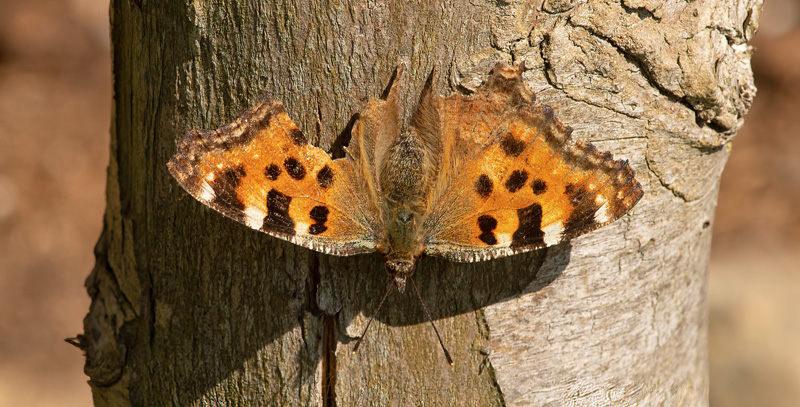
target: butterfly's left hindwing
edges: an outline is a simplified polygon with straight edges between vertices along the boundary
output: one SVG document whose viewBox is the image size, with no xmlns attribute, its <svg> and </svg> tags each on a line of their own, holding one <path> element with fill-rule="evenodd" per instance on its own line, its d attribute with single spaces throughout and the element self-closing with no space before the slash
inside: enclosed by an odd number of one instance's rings
<svg viewBox="0 0 800 407">
<path fill-rule="evenodd" d="M 364 181 L 350 157 L 334 160 L 321 149 L 311 145 L 303 134 L 290 119 L 279 102 L 266 98 L 236 121 L 217 130 L 205 131 L 192 130 L 186 133 L 177 153 L 167 164 L 170 172 L 185 190 L 198 200 L 226 216 L 257 230 L 317 251 L 339 255 L 348 255 L 374 251 L 376 244 L 376 210 L 369 197 Z"/>
</svg>

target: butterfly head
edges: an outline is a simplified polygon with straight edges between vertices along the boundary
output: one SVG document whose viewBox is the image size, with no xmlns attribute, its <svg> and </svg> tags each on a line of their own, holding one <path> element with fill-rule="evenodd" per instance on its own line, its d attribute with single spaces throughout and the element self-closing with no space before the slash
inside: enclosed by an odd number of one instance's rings
<svg viewBox="0 0 800 407">
<path fill-rule="evenodd" d="M 414 258 L 409 259 L 389 259 L 386 263 L 387 270 L 392 276 L 399 292 L 404 294 L 406 286 L 406 281 L 413 274 L 414 268 Z"/>
</svg>

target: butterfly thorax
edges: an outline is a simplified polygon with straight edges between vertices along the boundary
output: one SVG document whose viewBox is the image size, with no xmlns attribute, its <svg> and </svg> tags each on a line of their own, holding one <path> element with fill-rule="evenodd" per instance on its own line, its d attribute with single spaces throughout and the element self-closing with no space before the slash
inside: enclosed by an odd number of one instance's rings
<svg viewBox="0 0 800 407">
<path fill-rule="evenodd" d="M 402 136 L 391 149 L 382 168 L 380 182 L 384 206 L 382 211 L 385 234 L 382 246 L 386 255 L 387 267 L 394 279 L 399 291 L 404 292 L 406 279 L 413 273 L 415 259 L 421 255 L 424 249 L 420 236 L 421 219 L 426 208 L 426 200 L 430 187 L 429 167 L 426 163 L 426 152 L 413 132 Z"/>
</svg>

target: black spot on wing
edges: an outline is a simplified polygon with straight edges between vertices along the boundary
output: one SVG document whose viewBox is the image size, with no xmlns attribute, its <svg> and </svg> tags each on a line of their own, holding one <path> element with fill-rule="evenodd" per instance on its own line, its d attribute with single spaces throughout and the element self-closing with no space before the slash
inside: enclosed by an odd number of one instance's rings
<svg viewBox="0 0 800 407">
<path fill-rule="evenodd" d="M 280 167 L 273 163 L 266 167 L 264 172 L 266 177 L 270 180 L 274 181 L 278 178 L 282 171 Z"/>
<path fill-rule="evenodd" d="M 296 158 L 290 157 L 285 159 L 284 163 L 284 167 L 289 175 L 296 180 L 302 180 L 306 174 L 306 170 L 304 166 Z"/>
<path fill-rule="evenodd" d="M 290 137 L 295 145 L 299 146 L 303 146 L 307 144 L 308 144 L 307 138 L 305 136 L 298 128 L 293 128 L 289 133 Z"/>
<path fill-rule="evenodd" d="M 232 216 L 238 220 L 242 219 L 240 214 L 239 217 L 233 216 L 244 210 L 245 206 L 239 198 L 236 189 L 239 185 L 242 179 L 246 174 L 243 166 L 236 166 L 225 170 L 220 174 L 213 181 L 209 182 L 214 192 L 214 198 L 211 203 L 215 206 L 225 209 L 225 215 Z"/>
<path fill-rule="evenodd" d="M 312 235 L 319 235 L 327 230 L 325 224 L 328 220 L 329 210 L 326 206 L 315 206 L 309 213 L 310 218 L 316 223 L 311 224 L 308 229 L 308 233 Z"/>
<path fill-rule="evenodd" d="M 481 241 L 488 245 L 493 245 L 497 244 L 497 240 L 495 235 L 493 231 L 497 226 L 497 220 L 493 217 L 489 215 L 483 215 L 477 218 L 478 226 L 482 233 L 478 236 Z"/>
<path fill-rule="evenodd" d="M 504 153 L 512 157 L 517 157 L 524 151 L 526 146 L 524 142 L 514 137 L 511 133 L 507 133 L 502 139 L 500 145 Z"/>
<path fill-rule="evenodd" d="M 475 190 L 478 195 L 483 198 L 487 198 L 492 192 L 493 188 L 493 183 L 490 178 L 485 174 L 481 174 L 478 178 L 475 183 Z"/>
<path fill-rule="evenodd" d="M 547 184 L 544 180 L 540 179 L 535 179 L 532 183 L 531 185 L 533 192 L 535 195 L 539 195 L 544 194 L 547 190 Z"/>
<path fill-rule="evenodd" d="M 324 188 L 328 188 L 333 182 L 334 174 L 331 168 L 327 165 L 326 165 L 317 172 L 317 181 L 320 187 Z"/>
<path fill-rule="evenodd" d="M 288 234 L 294 234 L 295 223 L 291 218 L 289 214 L 289 208 L 292 198 L 289 196 L 281 193 L 275 189 L 271 189 L 268 193 L 267 198 L 267 207 L 268 213 L 264 220 L 262 230 L 273 230 Z"/>
<path fill-rule="evenodd" d="M 229 184 L 234 188 L 238 187 L 240 183 L 242 178 L 247 174 L 243 166 L 237 166 L 232 168 L 226 169 L 221 175 L 219 179 Z"/>
<path fill-rule="evenodd" d="M 544 245 L 544 233 L 541 229 L 542 215 L 542 207 L 539 203 L 534 203 L 529 206 L 517 210 L 517 214 L 519 221 L 519 226 L 512 236 L 512 247 L 519 246 Z"/>
<path fill-rule="evenodd" d="M 318 235 L 326 231 L 327 227 L 323 224 L 311 224 L 308 229 L 308 233 L 312 235 Z"/>
<path fill-rule="evenodd" d="M 514 170 L 506 181 L 505 186 L 508 191 L 512 193 L 516 192 L 524 186 L 527 181 L 528 177 L 527 171 L 523 170 Z"/>
<path fill-rule="evenodd" d="M 573 184 L 570 183 L 565 186 L 564 190 L 565 194 L 569 197 L 571 205 L 576 206 L 580 205 L 586 199 L 587 191 L 578 188 Z"/>
<path fill-rule="evenodd" d="M 569 198 L 573 210 L 564 225 L 564 233 L 566 236 L 573 237 L 595 228 L 596 226 L 595 214 L 600 205 L 595 202 L 595 195 L 583 188 L 579 188 L 572 184 L 565 185 L 565 193 Z"/>
</svg>

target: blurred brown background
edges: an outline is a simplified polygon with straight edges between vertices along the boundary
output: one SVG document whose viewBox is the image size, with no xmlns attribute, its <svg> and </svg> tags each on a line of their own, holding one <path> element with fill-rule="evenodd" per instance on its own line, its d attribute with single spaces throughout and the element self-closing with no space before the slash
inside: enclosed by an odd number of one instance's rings
<svg viewBox="0 0 800 407">
<path fill-rule="evenodd" d="M 79 350 L 62 341 L 82 331 L 82 320 L 90 303 L 82 283 L 93 266 L 92 248 L 100 233 L 104 203 L 105 170 L 108 160 L 111 89 L 107 0 L 5 0 L 0 3 L 0 406 L 91 406 L 91 394 L 82 371 L 83 359 Z M 800 222 L 800 0 L 767 0 L 756 39 L 753 66 L 759 91 L 746 123 L 736 140 L 723 180 L 714 232 L 710 288 L 711 399 L 713 407 L 742 406 L 800 406 L 800 316 Z"/>
</svg>

